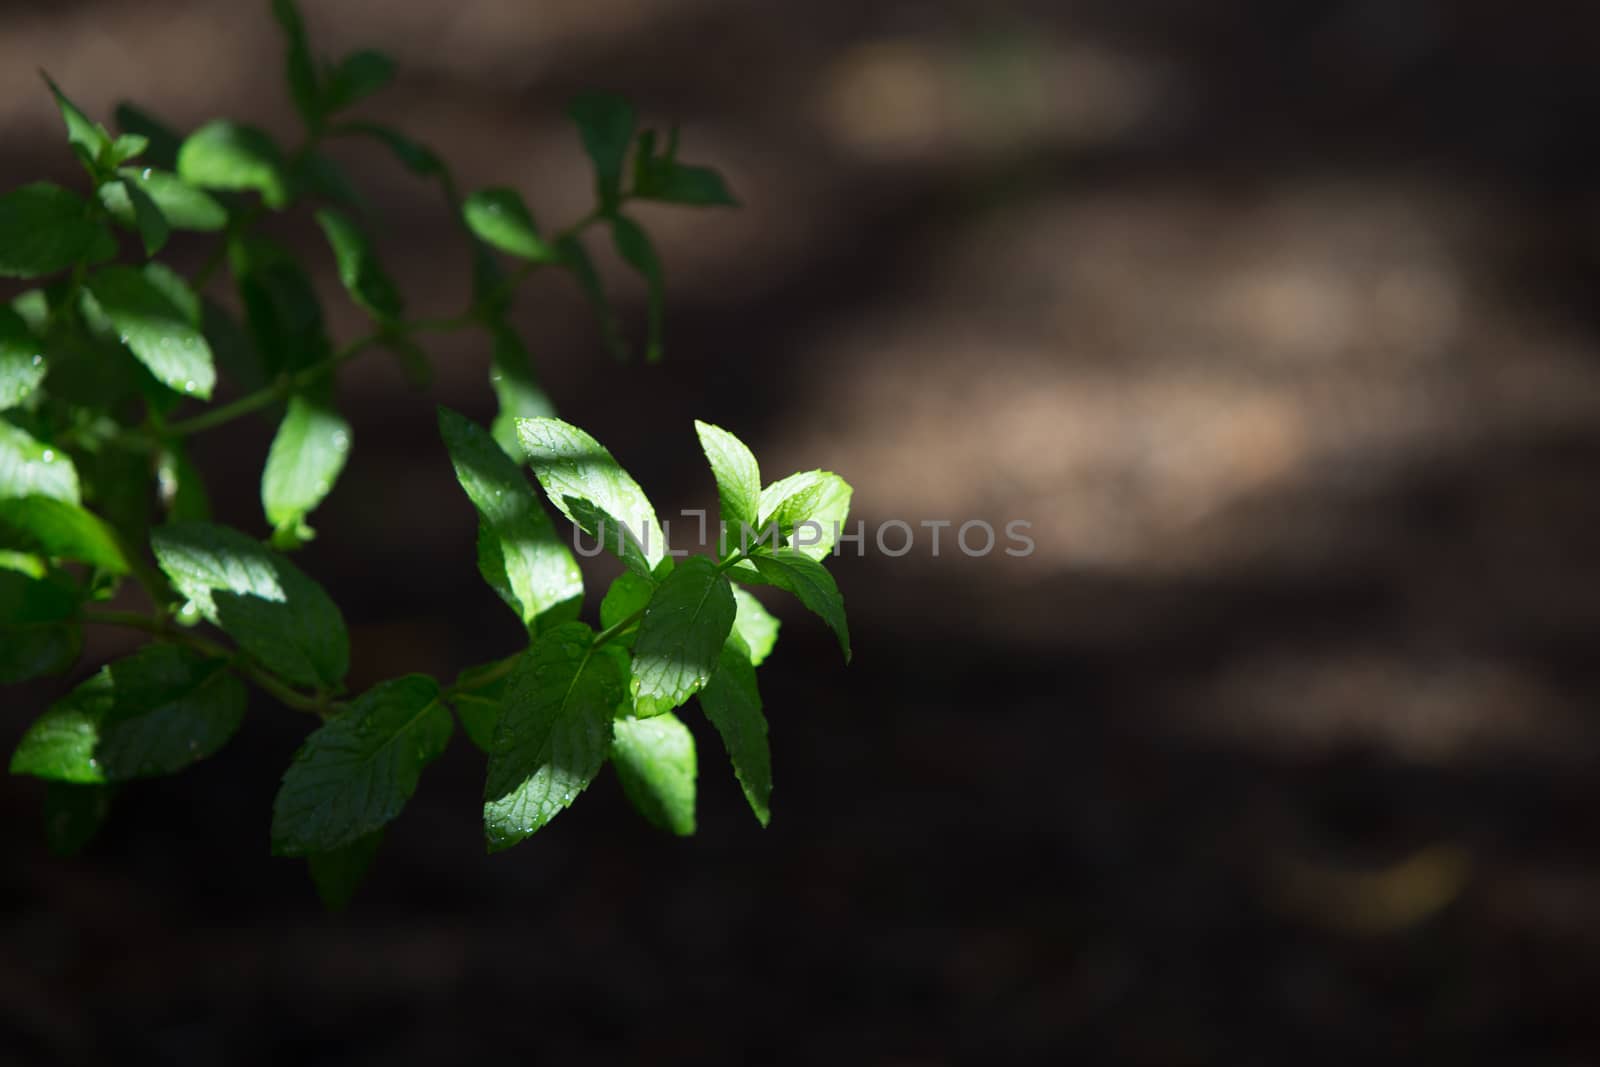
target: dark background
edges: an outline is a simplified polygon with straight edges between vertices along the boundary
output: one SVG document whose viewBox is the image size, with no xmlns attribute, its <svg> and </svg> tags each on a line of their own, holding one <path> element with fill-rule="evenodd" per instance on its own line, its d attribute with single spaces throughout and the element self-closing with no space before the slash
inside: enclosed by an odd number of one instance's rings
<svg viewBox="0 0 1600 1067">
<path fill-rule="evenodd" d="M 453 1063 L 506 1050 L 544 1059 L 696 1063 L 829 1062 L 1597 1062 L 1600 914 L 1595 638 L 1600 631 L 1600 377 L 1597 27 L 1582 5 L 1387 0 L 1341 3 L 780 3 L 749 0 L 348 1 L 305 5 L 320 52 L 378 45 L 400 59 L 400 84 L 365 107 L 439 148 L 468 187 L 514 184 L 552 228 L 586 209 L 586 165 L 560 108 L 574 89 L 627 91 L 651 122 L 683 121 L 686 157 L 722 166 L 746 204 L 739 213 L 648 210 L 670 274 L 668 362 L 649 368 L 611 363 L 580 297 L 559 277 L 525 289 L 517 316 L 560 411 L 609 445 L 667 512 L 712 501 L 690 420 L 720 422 L 750 440 L 770 476 L 821 465 L 849 478 L 861 519 L 1032 521 L 1031 558 L 869 554 L 836 561 L 857 647 L 847 669 L 818 622 L 785 604 L 783 640 L 762 673 L 776 756 L 775 820 L 759 830 L 702 721 L 700 835 L 669 840 L 633 817 L 608 770 L 572 811 L 515 851 L 486 858 L 478 824 L 483 758 L 462 740 L 428 773 L 348 914 L 323 915 L 301 866 L 266 855 L 276 780 L 308 722 L 258 697 L 242 736 L 190 774 L 125 789 L 100 839 L 79 859 L 51 858 L 38 833 L 38 782 L 1 782 L 0 1063 Z M 488 420 L 487 345 L 469 335 L 430 342 L 438 379 L 425 395 L 376 354 L 340 375 L 357 447 L 301 563 L 332 590 L 353 627 L 355 685 L 418 669 L 445 675 L 516 647 L 516 622 L 475 577 L 472 516 L 435 438 L 435 401 Z M 0 178 L 76 180 L 39 66 L 97 118 L 125 95 L 188 129 L 220 113 L 296 138 L 264 3 L 7 3 L 0 36 Z M 373 199 L 385 257 L 419 313 L 451 314 L 466 303 L 463 251 L 432 190 L 361 146 L 333 150 Z M 202 439 L 220 518 L 263 533 L 255 482 L 272 426 L 249 419 Z M 362 332 L 306 217 L 273 222 L 317 264 L 340 338 Z M 64 682 L 7 695 L 7 747 Z M 641 327 L 642 292 L 606 259 L 632 329 Z M 123 637 L 97 633 L 90 657 L 125 652 Z M 173 256 L 197 265 L 209 246 L 191 238 Z"/>
</svg>

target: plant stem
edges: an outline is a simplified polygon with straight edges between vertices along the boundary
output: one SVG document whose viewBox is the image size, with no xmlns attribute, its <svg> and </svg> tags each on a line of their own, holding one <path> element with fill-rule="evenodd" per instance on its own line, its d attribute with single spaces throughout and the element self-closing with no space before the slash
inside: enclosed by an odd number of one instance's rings
<svg viewBox="0 0 1600 1067">
<path fill-rule="evenodd" d="M 597 634 L 592 643 L 591 648 L 597 648 L 611 640 L 641 620 L 646 610 L 642 607 L 633 613 Z"/>
</svg>

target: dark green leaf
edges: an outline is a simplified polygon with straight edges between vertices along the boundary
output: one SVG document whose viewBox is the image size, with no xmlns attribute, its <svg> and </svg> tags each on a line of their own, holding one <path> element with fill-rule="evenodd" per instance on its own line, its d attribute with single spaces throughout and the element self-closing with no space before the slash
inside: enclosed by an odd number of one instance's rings
<svg viewBox="0 0 1600 1067">
<path fill-rule="evenodd" d="M 553 418 L 518 419 L 519 440 L 547 497 L 569 519 L 580 522 L 567 503 L 569 497 L 582 499 L 624 524 L 641 543 L 643 554 L 653 568 L 665 556 L 666 544 L 651 503 L 636 482 L 594 438 L 575 426 Z"/>
<path fill-rule="evenodd" d="M 19 427 L 0 418 L 0 499 L 33 495 L 45 496 L 75 504 L 81 501 L 78 473 L 71 459 L 62 451 L 37 441 Z"/>
<path fill-rule="evenodd" d="M 621 257 L 645 279 L 647 286 L 647 330 L 646 361 L 652 363 L 659 362 L 663 355 L 662 340 L 664 321 L 664 272 L 658 256 L 646 232 L 629 218 L 619 215 L 612 218 L 612 229 L 615 245 Z"/>
<path fill-rule="evenodd" d="M 178 173 L 186 181 L 205 188 L 258 192 L 267 206 L 274 209 L 286 207 L 290 199 L 290 185 L 281 152 L 269 136 L 259 129 L 216 119 L 191 134 L 183 143 L 178 156 Z"/>
<path fill-rule="evenodd" d="M 721 736 L 745 796 L 760 823 L 765 826 L 769 823 L 772 776 L 767 722 L 763 712 L 754 666 L 743 640 L 735 633 L 721 651 L 719 669 L 698 698 L 703 711 Z"/>
<path fill-rule="evenodd" d="M 174 303 L 162 289 L 133 267 L 117 266 L 100 269 L 87 279 L 86 286 L 101 310 L 120 333 L 122 342 L 158 381 L 180 394 L 209 399 L 215 382 L 215 371 L 211 349 L 185 309 Z"/>
<path fill-rule="evenodd" d="M 319 128 L 323 117 L 323 98 L 303 21 L 294 0 L 272 0 L 273 12 L 283 31 L 286 46 L 285 73 L 296 108 L 307 126 L 313 129 Z"/>
<path fill-rule="evenodd" d="M 228 672 L 226 661 L 211 659 L 172 644 L 158 643 L 105 667 L 50 708 L 26 733 L 12 759 L 11 772 L 69 782 L 90 783 L 117 781 L 174 773 L 216 752 L 231 738 L 242 722 L 247 698 L 242 684 Z"/>
<path fill-rule="evenodd" d="M 147 162 L 167 170 L 175 168 L 182 137 L 169 126 L 133 105 L 125 102 L 118 105 L 114 113 L 117 127 L 126 134 L 143 136 L 149 142 L 143 156 Z"/>
<path fill-rule="evenodd" d="M 351 440 L 350 423 L 323 398 L 300 393 L 290 398 L 286 413 L 269 450 L 261 482 L 261 499 L 268 520 L 273 526 L 278 547 L 294 547 L 315 537 L 305 518 L 327 496 L 342 470 L 349 455 Z"/>
<path fill-rule="evenodd" d="M 491 434 L 505 452 L 519 462 L 524 456 L 517 437 L 516 420 L 525 417 L 552 417 L 555 413 L 554 406 L 535 376 L 528 353 L 515 331 L 507 323 L 496 321 L 490 328 L 494 336 L 490 380 L 498 402 L 498 409 L 491 426 Z"/>
<path fill-rule="evenodd" d="M 172 303 L 189 325 L 199 328 L 202 322 L 202 307 L 200 298 L 183 277 L 161 262 L 149 262 L 139 269 L 144 278 Z"/>
<path fill-rule="evenodd" d="M 513 673 L 489 761 L 484 810 L 485 831 L 490 852 L 510 847 L 543 827 L 588 786 L 603 764 L 611 742 L 614 710 L 626 694 L 625 677 L 615 657 L 591 649 L 593 630 L 577 622 L 560 625 L 536 639 Z"/>
<path fill-rule="evenodd" d="M 384 144 L 403 166 L 419 177 L 430 177 L 443 173 L 445 168 L 436 154 L 425 146 L 388 126 L 370 122 L 349 122 L 339 126 L 335 132 L 352 133 L 373 138 Z"/>
<path fill-rule="evenodd" d="M 758 571 L 758 576 L 736 571 L 741 580 L 758 581 L 777 586 L 795 595 L 805 607 L 829 625 L 838 639 L 847 662 L 851 657 L 848 629 L 842 597 L 831 575 L 817 562 L 795 550 L 786 548 L 773 552 L 764 549 L 751 557 Z"/>
<path fill-rule="evenodd" d="M 578 127 L 584 147 L 594 166 L 598 196 L 604 210 L 615 208 L 620 196 L 620 181 L 627 152 L 633 137 L 636 119 L 632 106 L 624 99 L 613 94 L 596 92 L 579 95 L 569 103 L 568 114 Z"/>
<path fill-rule="evenodd" d="M 43 381 L 48 369 L 43 347 L 21 315 L 10 307 L 0 305 L 0 410 L 5 410 L 23 403 Z"/>
<path fill-rule="evenodd" d="M 114 241 L 103 224 L 93 219 L 88 203 L 74 193 L 55 185 L 41 182 L 21 187 L 0 197 L 0 276 L 29 278 L 57 273 L 103 250 L 101 242 L 110 242 L 114 253 Z"/>
<path fill-rule="evenodd" d="M 135 225 L 148 256 L 153 256 L 164 247 L 170 235 L 170 228 L 167 220 L 159 207 L 137 182 L 123 179 L 111 184 L 121 189 L 125 199 L 129 202 Z"/>
<path fill-rule="evenodd" d="M 380 830 L 364 836 L 341 848 L 326 852 L 308 854 L 308 868 L 320 898 L 329 911 L 340 912 L 346 909 L 369 869 L 383 840 L 384 831 Z"/>
<path fill-rule="evenodd" d="M 626 795 L 648 822 L 665 831 L 682 836 L 695 833 L 695 792 L 697 772 L 696 750 L 692 734 L 678 718 L 669 713 L 647 719 L 625 718 L 614 721 L 614 735 L 610 755 Z"/>
<path fill-rule="evenodd" d="M 272 832 L 273 852 L 280 855 L 306 855 L 346 847 L 394 820 L 415 791 L 423 768 L 444 752 L 454 727 L 449 712 L 440 701 L 437 683 L 424 675 L 408 675 L 378 684 L 308 737 L 286 772 L 274 805 Z"/>
<path fill-rule="evenodd" d="M 718 489 L 722 521 L 735 531 L 742 525 L 755 526 L 759 518 L 760 490 L 760 475 L 758 462 L 747 446 L 733 434 L 719 427 L 696 420 L 695 427 L 703 450 L 714 475 Z"/>
<path fill-rule="evenodd" d="M 636 198 L 699 206 L 740 206 L 720 174 L 713 168 L 674 163 L 651 168 L 637 180 L 633 194 Z"/>
<path fill-rule="evenodd" d="M 627 361 L 628 347 L 623 337 L 620 322 L 608 299 L 600 278 L 588 253 L 580 241 L 574 236 L 562 237 L 556 246 L 560 261 L 574 277 L 598 318 L 605 347 L 618 361 Z"/>
<path fill-rule="evenodd" d="M 674 709 L 705 686 L 718 665 L 720 651 L 733 625 L 737 608 L 728 580 L 710 560 L 699 556 L 686 559 L 658 585 L 641 621 L 634 648 L 633 693 L 637 716 L 646 718 Z"/>
<path fill-rule="evenodd" d="M 491 751 L 509 681 L 508 671 L 521 654 L 463 670 L 452 688 L 451 703 L 455 709 L 462 726 L 472 743 L 485 752 Z"/>
<path fill-rule="evenodd" d="M 121 181 L 103 183 L 99 190 L 101 202 L 114 219 L 127 226 L 138 226 L 134 202 L 130 197 L 129 188 L 140 191 L 153 201 L 167 223 L 174 229 L 208 232 L 222 229 L 227 223 L 227 210 L 210 194 L 189 184 L 171 172 L 146 168 L 123 167 L 117 172 Z"/>
<path fill-rule="evenodd" d="M 611 584 L 602 601 L 600 612 L 602 627 L 610 628 L 643 611 L 655 590 L 655 582 L 653 578 L 642 576 L 632 571 L 626 571 L 617 577 Z M 615 640 L 631 647 L 633 638 L 619 635 Z"/>
<path fill-rule="evenodd" d="M 81 632 L 74 620 L 78 610 L 78 599 L 72 590 L 52 581 L 26 575 L 14 569 L 0 569 L 0 684 L 10 684 L 67 670 L 77 659 L 81 646 Z"/>
<path fill-rule="evenodd" d="M 240 646 L 290 683 L 309 686 L 337 686 L 348 668 L 349 638 L 339 610 L 322 589 L 287 560 L 236 530 L 208 523 L 184 521 L 152 530 L 151 543 L 161 568 L 202 617 L 225 630 Z"/>
<path fill-rule="evenodd" d="M 517 191 L 507 188 L 490 188 L 473 193 L 462 204 L 462 215 L 470 230 L 483 241 L 507 253 L 535 262 L 557 262 L 559 254 L 539 236 L 537 225 Z"/>
<path fill-rule="evenodd" d="M 568 547 L 562 541 L 522 472 L 484 429 L 456 413 L 441 407 L 438 414 L 440 430 L 458 479 L 478 513 L 497 550 L 485 563 L 484 579 L 511 595 L 508 601 L 533 633 L 576 617 L 583 593 L 582 575 Z"/>
<path fill-rule="evenodd" d="M 43 805 L 44 829 L 47 844 L 53 854 L 64 857 L 76 856 L 97 834 L 109 813 L 114 787 L 98 785 L 83 785 L 52 781 L 47 784 Z"/>
<path fill-rule="evenodd" d="M 208 520 L 211 512 L 209 498 L 200 475 L 181 445 L 171 444 L 161 454 L 157 469 L 157 480 L 162 504 L 171 521 Z"/>
<path fill-rule="evenodd" d="M 334 160 L 322 152 L 312 151 L 303 156 L 294 175 L 299 187 L 326 201 L 359 213 L 366 210 L 360 196 L 344 171 Z"/>
<path fill-rule="evenodd" d="M 298 370 L 326 359 L 332 352 L 319 299 L 311 280 L 289 252 L 274 243 L 258 238 L 232 241 L 230 254 L 249 328 L 267 374 Z"/>
<path fill-rule="evenodd" d="M 75 504 L 45 496 L 33 495 L 9 499 L 0 499 L 0 549 L 30 553 L 46 557 L 87 563 L 114 574 L 127 574 L 129 566 L 111 529 L 95 515 Z"/>
<path fill-rule="evenodd" d="M 346 217 L 331 209 L 323 209 L 317 213 L 317 219 L 334 251 L 341 281 L 355 301 L 379 319 L 392 319 L 399 316 L 403 308 L 403 301 L 398 291 L 378 261 L 366 236 Z"/>
<path fill-rule="evenodd" d="M 256 390 L 266 383 L 266 374 L 261 355 L 250 336 L 230 312 L 209 297 L 202 297 L 202 329 L 213 352 L 218 369 L 241 390 L 247 392 Z"/>
<path fill-rule="evenodd" d="M 387 86 L 394 78 L 395 66 L 391 57 L 377 51 L 363 50 L 347 56 L 329 74 L 324 96 L 325 108 L 330 112 L 340 110 Z"/>
</svg>

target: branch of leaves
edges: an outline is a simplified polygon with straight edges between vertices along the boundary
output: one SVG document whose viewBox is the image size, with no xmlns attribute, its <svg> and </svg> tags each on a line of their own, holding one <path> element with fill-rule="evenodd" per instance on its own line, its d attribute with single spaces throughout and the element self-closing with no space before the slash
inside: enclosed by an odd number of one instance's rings
<svg viewBox="0 0 1600 1067">
<path fill-rule="evenodd" d="M 649 821 L 676 834 L 693 832 L 697 765 L 693 735 L 673 712 L 693 697 L 721 736 L 750 805 L 764 825 L 768 820 L 771 777 L 767 732 L 755 671 L 776 643 L 777 623 L 754 596 L 729 581 L 773 585 L 792 593 L 833 628 L 848 659 L 849 641 L 841 595 L 819 560 L 784 544 L 776 532 L 767 544 L 722 558 L 670 556 L 654 508 L 641 488 L 598 441 L 575 426 L 553 418 L 521 418 L 516 425 L 521 448 L 549 502 L 587 534 L 603 542 L 627 567 L 602 599 L 599 632 L 576 619 L 583 591 L 576 562 L 514 462 L 482 428 L 451 411 L 440 411 L 441 430 L 461 484 L 479 514 L 479 572 L 527 626 L 532 643 L 522 655 L 463 675 L 457 708 L 469 736 L 490 754 L 483 812 L 489 849 L 507 848 L 534 833 L 573 802 L 609 760 L 629 797 Z M 717 481 L 724 514 L 744 523 L 772 525 L 785 506 L 798 518 L 805 502 L 770 485 L 765 508 L 756 457 L 731 434 L 707 424 L 696 424 Z M 848 502 L 849 487 L 831 473 L 810 472 L 843 487 L 827 500 Z M 495 671 L 496 684 L 476 688 L 471 685 L 486 669 Z"/>
<path fill-rule="evenodd" d="M 649 129 L 639 130 L 635 110 L 623 97 L 594 91 L 577 96 L 568 107 L 593 168 L 597 207 L 585 222 L 551 238 L 544 237 L 519 192 L 502 186 L 479 191 L 466 198 L 461 208 L 468 227 L 483 242 L 524 262 L 524 272 L 548 263 L 568 269 L 598 314 L 606 347 L 620 360 L 627 360 L 630 350 L 594 262 L 578 236 L 592 218 L 608 223 L 617 255 L 643 278 L 647 289 L 646 362 L 661 360 L 666 277 L 661 260 L 647 232 L 621 209 L 630 199 L 696 206 L 738 206 L 721 175 L 713 169 L 678 160 L 678 130 L 673 127 L 658 151 L 658 133 Z M 631 171 L 631 185 L 624 181 Z"/>
</svg>

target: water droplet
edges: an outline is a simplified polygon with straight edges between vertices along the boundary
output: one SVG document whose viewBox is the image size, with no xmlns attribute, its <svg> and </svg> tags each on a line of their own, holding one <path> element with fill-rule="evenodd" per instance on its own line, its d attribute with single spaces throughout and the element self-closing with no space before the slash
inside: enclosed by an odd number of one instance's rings
<svg viewBox="0 0 1600 1067">
<path fill-rule="evenodd" d="M 183 392 L 191 394 L 196 391 L 196 383 L 192 380 L 186 380 L 183 385 Z"/>
<path fill-rule="evenodd" d="M 32 357 L 31 364 L 34 366 L 40 366 L 43 362 L 43 358 L 42 354 L 36 354 Z"/>
<path fill-rule="evenodd" d="M 145 168 L 142 172 L 141 176 L 142 180 L 148 181 L 152 175 L 152 168 Z"/>
<path fill-rule="evenodd" d="M 345 451 L 349 446 L 349 438 L 347 433 L 343 430 L 335 432 L 331 439 L 332 446 L 339 451 Z"/>
<path fill-rule="evenodd" d="M 50 463 L 54 461 L 55 455 L 53 451 L 49 449 L 45 449 L 43 452 L 41 457 L 43 462 Z"/>
</svg>

